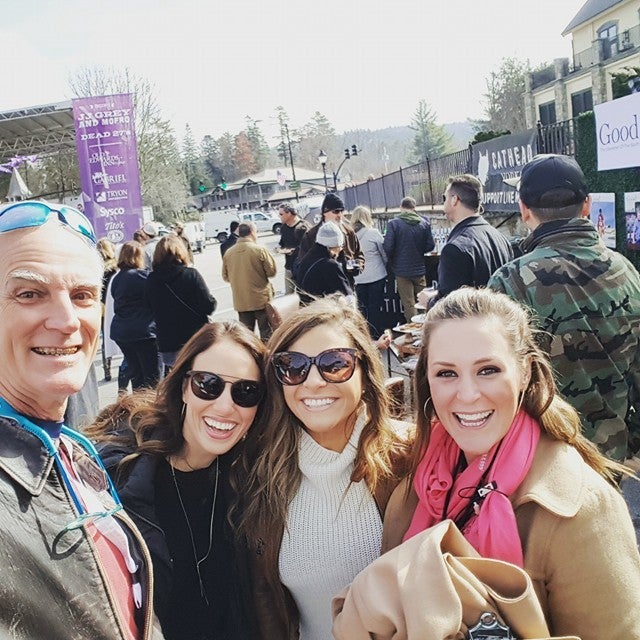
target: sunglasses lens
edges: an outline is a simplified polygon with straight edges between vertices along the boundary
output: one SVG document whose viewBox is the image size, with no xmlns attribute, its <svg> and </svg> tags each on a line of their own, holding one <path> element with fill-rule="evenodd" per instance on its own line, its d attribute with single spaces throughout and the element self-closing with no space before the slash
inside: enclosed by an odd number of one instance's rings
<svg viewBox="0 0 640 640">
<path fill-rule="evenodd" d="M 191 381 L 191 389 L 195 396 L 204 400 L 213 400 L 219 397 L 223 392 L 225 384 L 222 378 L 215 374 L 206 372 L 195 372 L 190 375 Z"/>
<path fill-rule="evenodd" d="M 306 378 L 311 364 L 309 358 L 301 354 L 293 352 L 276 353 L 273 357 L 273 365 L 276 376 L 280 383 L 287 385 L 297 385 L 302 383 Z"/>
<path fill-rule="evenodd" d="M 33 226 L 38 226 L 42 224 L 47 220 L 49 211 L 47 206 L 37 203 L 18 204 L 10 205 L 0 209 L 0 231 L 6 231 Z"/>
<path fill-rule="evenodd" d="M 321 353 L 314 358 L 295 352 L 283 352 L 274 354 L 272 360 L 276 376 L 281 384 L 294 386 L 302 383 L 307 379 L 312 363 L 316 364 L 321 376 L 326 382 L 335 383 L 345 382 L 350 379 L 354 372 L 356 363 L 356 352 L 352 349 L 331 349 Z"/>
<path fill-rule="evenodd" d="M 224 390 L 226 382 L 219 375 L 209 372 L 192 372 L 190 375 L 192 391 L 196 397 L 205 400 L 214 400 L 220 397 Z M 248 380 L 239 380 L 231 383 L 231 397 L 234 403 L 241 407 L 247 408 L 256 406 L 261 401 L 263 394 L 263 388 L 262 384 L 256 381 Z"/>
<path fill-rule="evenodd" d="M 94 243 L 96 242 L 95 234 L 92 226 L 88 219 L 80 212 L 72 208 L 64 206 L 57 210 L 42 202 L 24 202 L 0 208 L 0 232 L 10 231 L 16 229 L 39 226 L 47 221 L 52 212 L 57 213 L 60 221 L 86 237 Z"/>
<path fill-rule="evenodd" d="M 92 226 L 88 219 L 80 212 L 75 209 L 67 207 L 61 207 L 60 213 L 64 218 L 64 222 L 73 229 L 91 240 L 95 243 L 96 239 L 94 231 Z"/>
<path fill-rule="evenodd" d="M 355 369 L 355 365 L 356 361 L 355 356 L 351 351 L 330 350 L 321 354 L 317 360 L 317 365 L 323 378 L 328 382 L 343 382 L 351 378 Z"/>
<path fill-rule="evenodd" d="M 238 406 L 246 408 L 253 407 L 258 405 L 263 395 L 263 387 L 259 382 L 248 380 L 241 380 L 234 382 L 231 386 L 231 396 L 233 400 Z"/>
</svg>

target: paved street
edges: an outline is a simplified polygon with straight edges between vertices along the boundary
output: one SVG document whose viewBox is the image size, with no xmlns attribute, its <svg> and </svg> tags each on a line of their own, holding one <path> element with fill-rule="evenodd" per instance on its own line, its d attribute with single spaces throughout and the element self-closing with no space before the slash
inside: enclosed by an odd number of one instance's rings
<svg viewBox="0 0 640 640">
<path fill-rule="evenodd" d="M 194 255 L 195 267 L 199 270 L 217 301 L 217 308 L 213 316 L 215 320 L 224 320 L 237 319 L 237 313 L 233 310 L 231 289 L 229 284 L 224 282 L 221 275 L 222 267 L 222 259 L 220 253 L 219 244 L 215 242 L 207 245 L 203 253 Z M 120 358 L 114 361 L 111 368 L 112 380 L 108 382 L 104 380 L 100 352 L 98 352 L 95 365 L 98 378 L 100 404 L 101 408 L 115 401 L 117 394 L 117 375 Z M 272 280 L 277 295 L 284 292 L 284 256 L 274 252 L 279 240 L 279 235 L 269 234 L 260 234 L 259 243 L 270 249 L 274 254 L 278 270 L 277 275 Z"/>
</svg>

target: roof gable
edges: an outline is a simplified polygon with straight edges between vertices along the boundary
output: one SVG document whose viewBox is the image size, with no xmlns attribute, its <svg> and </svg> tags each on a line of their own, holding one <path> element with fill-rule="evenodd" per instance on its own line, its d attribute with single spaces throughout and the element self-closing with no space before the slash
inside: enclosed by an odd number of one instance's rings
<svg viewBox="0 0 640 640">
<path fill-rule="evenodd" d="M 619 4 L 627 0 L 587 0 L 578 12 L 563 31 L 562 36 L 566 35 L 571 32 L 577 27 L 589 21 L 598 15 Z"/>
</svg>

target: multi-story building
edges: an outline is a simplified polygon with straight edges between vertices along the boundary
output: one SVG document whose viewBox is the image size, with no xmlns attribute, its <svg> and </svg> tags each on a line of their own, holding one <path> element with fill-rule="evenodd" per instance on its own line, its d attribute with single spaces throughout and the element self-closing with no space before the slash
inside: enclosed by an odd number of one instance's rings
<svg viewBox="0 0 640 640">
<path fill-rule="evenodd" d="M 614 74 L 625 73 L 640 91 L 640 79 L 634 70 L 640 67 L 640 0 L 587 0 L 564 30 L 562 36 L 572 35 L 572 59 L 560 58 L 544 69 L 528 74 L 525 84 L 525 108 L 528 127 L 534 127 L 538 121 L 543 125 L 572 118 L 583 112 L 592 110 L 593 106 L 617 97 L 613 91 Z"/>
</svg>

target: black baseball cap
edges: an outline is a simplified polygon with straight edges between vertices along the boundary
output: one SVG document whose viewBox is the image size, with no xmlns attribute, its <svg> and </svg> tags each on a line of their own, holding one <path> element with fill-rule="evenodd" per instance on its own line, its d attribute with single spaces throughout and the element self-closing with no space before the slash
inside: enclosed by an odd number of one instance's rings
<svg viewBox="0 0 640 640">
<path fill-rule="evenodd" d="M 528 207 L 539 208 L 545 208 L 544 196 L 549 192 L 558 189 L 563 189 L 573 193 L 567 196 L 566 200 L 559 203 L 555 198 L 553 208 L 560 208 L 583 202 L 589 193 L 584 174 L 576 161 L 568 156 L 552 154 L 541 154 L 536 156 L 523 167 L 520 178 L 516 179 L 504 180 L 509 184 L 518 188 L 521 201 Z"/>
</svg>

